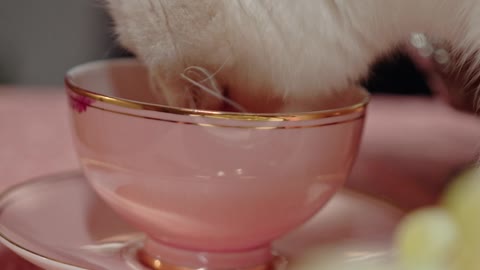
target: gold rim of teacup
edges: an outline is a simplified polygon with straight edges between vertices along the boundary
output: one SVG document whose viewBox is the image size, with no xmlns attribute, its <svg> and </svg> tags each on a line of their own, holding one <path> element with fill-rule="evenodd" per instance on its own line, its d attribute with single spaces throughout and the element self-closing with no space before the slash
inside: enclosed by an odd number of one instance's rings
<svg viewBox="0 0 480 270">
<path fill-rule="evenodd" d="M 98 93 L 94 91 L 83 88 L 76 83 L 72 75 L 74 69 L 90 64 L 101 63 L 112 63 L 116 61 L 125 61 L 125 59 L 103 60 L 86 63 L 72 68 L 68 71 L 64 81 L 68 89 L 77 95 L 89 98 L 96 101 L 130 109 L 152 111 L 172 114 L 186 116 L 192 116 L 228 120 L 251 121 L 273 122 L 288 121 L 305 121 L 342 116 L 365 111 L 367 106 L 370 101 L 370 94 L 363 87 L 353 86 L 361 91 L 364 97 L 360 101 L 350 105 L 333 109 L 328 109 L 308 112 L 268 114 L 269 113 L 243 113 L 231 112 L 208 110 L 190 109 L 150 103 L 121 98 Z"/>
</svg>

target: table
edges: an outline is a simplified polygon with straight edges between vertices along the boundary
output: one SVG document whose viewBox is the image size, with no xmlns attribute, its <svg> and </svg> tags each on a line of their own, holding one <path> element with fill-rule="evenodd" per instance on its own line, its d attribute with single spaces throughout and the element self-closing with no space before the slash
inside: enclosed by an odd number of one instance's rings
<svg viewBox="0 0 480 270">
<path fill-rule="evenodd" d="M 433 202 L 454 172 L 466 165 L 476 161 L 480 148 L 480 123 L 476 117 L 455 111 L 438 101 L 424 97 L 374 96 L 369 109 L 365 132 L 359 156 L 347 186 L 360 190 L 393 202 L 404 209 L 412 209 Z M 60 86 L 41 89 L 37 87 L 0 86 L 0 190 L 34 177 L 79 168 L 70 137 L 66 97 Z M 37 269 L 0 247 L 0 264 L 2 270 L 24 270 Z"/>
</svg>

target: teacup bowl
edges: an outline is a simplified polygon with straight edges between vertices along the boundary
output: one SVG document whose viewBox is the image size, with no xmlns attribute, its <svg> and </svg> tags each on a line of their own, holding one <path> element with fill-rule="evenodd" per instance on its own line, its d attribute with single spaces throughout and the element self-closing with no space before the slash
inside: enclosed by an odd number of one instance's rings
<svg viewBox="0 0 480 270">
<path fill-rule="evenodd" d="M 97 193 L 128 222 L 147 235 L 144 251 L 148 256 L 192 268 L 237 268 L 263 264 L 271 258 L 270 243 L 301 225 L 319 211 L 344 183 L 349 174 L 359 148 L 369 96 L 363 89 L 354 89 L 340 106 L 316 111 L 285 114 L 258 114 L 197 110 L 171 107 L 155 104 L 149 87 L 146 68 L 135 60 L 124 59 L 94 62 L 75 67 L 65 77 L 70 104 L 74 140 L 80 161 L 86 176 Z"/>
</svg>

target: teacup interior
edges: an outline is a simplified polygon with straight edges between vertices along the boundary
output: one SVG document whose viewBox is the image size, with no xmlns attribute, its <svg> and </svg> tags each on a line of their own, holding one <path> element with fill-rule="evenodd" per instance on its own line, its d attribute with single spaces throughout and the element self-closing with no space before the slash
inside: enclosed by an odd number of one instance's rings
<svg viewBox="0 0 480 270">
<path fill-rule="evenodd" d="M 161 105 L 166 104 L 158 104 L 151 86 L 147 68 L 140 62 L 133 58 L 119 59 L 93 62 L 78 66 L 68 72 L 67 77 L 69 81 L 79 88 L 105 96 L 138 102 Z M 287 106 L 284 104 L 271 105 L 272 102 L 284 102 L 283 98 L 268 98 L 268 100 L 259 100 L 256 107 L 273 108 L 277 108 L 270 111 L 248 111 L 254 113 L 283 113 L 335 110 L 361 104 L 365 104 L 369 94 L 361 88 L 357 88 L 352 91 L 345 91 L 333 92 L 329 97 L 313 98 L 297 102 L 293 101 Z M 287 110 L 276 109 L 289 107 Z"/>
<path fill-rule="evenodd" d="M 119 59 L 112 61 L 100 61 L 84 64 L 73 69 L 68 73 L 68 77 L 75 83 L 75 85 L 81 88 L 104 96 L 113 97 L 147 103 L 155 103 L 155 99 L 152 94 L 152 90 L 150 86 L 147 68 L 139 62 L 133 59 L 128 58 L 124 59 Z"/>
</svg>

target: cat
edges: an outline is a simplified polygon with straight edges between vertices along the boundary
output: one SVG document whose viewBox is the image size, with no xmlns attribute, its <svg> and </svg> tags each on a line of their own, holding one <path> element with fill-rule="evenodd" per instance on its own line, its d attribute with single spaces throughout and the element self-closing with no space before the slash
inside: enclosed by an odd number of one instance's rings
<svg viewBox="0 0 480 270">
<path fill-rule="evenodd" d="M 469 76 L 469 82 L 475 83 L 478 75 L 475 71 L 480 59 L 476 52 L 480 47 L 480 15 L 480 1 L 470 0 L 410 0 L 394 1 L 372 0 L 138 0 L 105 0 L 113 19 L 119 43 L 136 55 L 148 68 L 158 102 L 166 105 L 204 109 L 219 109 L 225 103 L 214 94 L 226 97 L 235 108 L 251 112 L 289 112 L 311 110 L 330 104 L 348 94 L 358 82 L 367 76 L 373 63 L 403 45 L 412 33 L 425 33 L 434 40 L 449 43 L 456 61 L 444 70 L 448 73 L 460 70 Z"/>
</svg>

